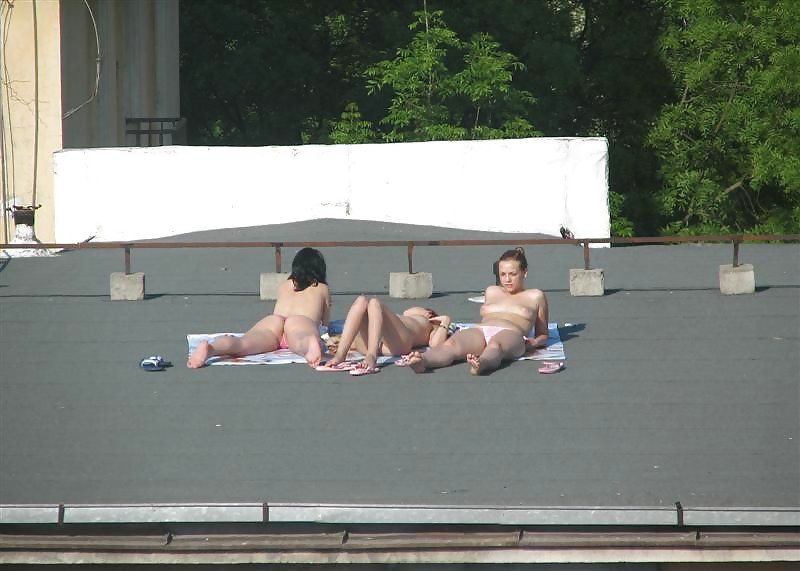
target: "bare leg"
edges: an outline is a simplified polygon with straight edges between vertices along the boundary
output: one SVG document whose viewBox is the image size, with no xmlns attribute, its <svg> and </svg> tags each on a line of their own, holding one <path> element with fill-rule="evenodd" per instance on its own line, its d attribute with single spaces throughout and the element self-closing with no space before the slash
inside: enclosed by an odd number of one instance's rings
<svg viewBox="0 0 800 571">
<path fill-rule="evenodd" d="M 359 296 L 352 304 L 345 319 L 343 330 L 341 335 L 336 353 L 328 364 L 335 365 L 345 361 L 348 353 L 357 337 L 360 333 L 362 337 L 366 335 L 367 323 L 366 317 L 368 304 L 367 298 L 363 296 Z"/>
<path fill-rule="evenodd" d="M 287 317 L 285 322 L 284 329 L 288 346 L 290 350 L 298 354 L 303 355 L 310 367 L 315 368 L 321 363 L 322 351 L 321 340 L 319 334 L 319 325 L 308 318 L 304 316 L 295 315 Z"/>
<path fill-rule="evenodd" d="M 503 361 L 507 361 L 521 356 L 525 351 L 525 342 L 523 337 L 517 332 L 510 330 L 505 330 L 497 333 L 489 342 L 484 350 L 479 356 L 475 354 L 467 354 L 467 360 L 470 366 L 470 372 L 474 375 L 480 375 L 487 374 L 497 369 Z"/>
<path fill-rule="evenodd" d="M 198 368 L 203 367 L 207 359 L 220 355 L 242 356 L 272 351 L 278 347 L 284 324 L 284 318 L 276 315 L 269 315 L 258 322 L 242 337 L 238 337 L 226 335 L 219 337 L 210 343 L 202 342 L 187 360 L 187 368 Z"/>
<path fill-rule="evenodd" d="M 458 331 L 443 344 L 430 349 L 424 353 L 412 353 L 409 357 L 409 366 L 417 373 L 430 369 L 445 367 L 451 365 L 456 361 L 465 360 L 469 354 L 477 353 L 485 348 L 485 341 L 481 330 L 473 328 Z"/>
<path fill-rule="evenodd" d="M 363 367 L 375 368 L 377 364 L 377 356 L 380 346 L 384 324 L 383 313 L 383 306 L 377 298 L 371 298 L 367 304 L 367 320 L 366 337 L 367 343 Z"/>
<path fill-rule="evenodd" d="M 377 355 L 380 351 L 380 344 L 382 339 L 386 354 L 395 355 L 403 355 L 409 353 L 414 348 L 414 334 L 397 314 L 392 311 L 376 298 L 369 300 L 368 311 L 369 324 L 368 355 L 372 356 L 373 360 L 377 360 Z"/>
</svg>

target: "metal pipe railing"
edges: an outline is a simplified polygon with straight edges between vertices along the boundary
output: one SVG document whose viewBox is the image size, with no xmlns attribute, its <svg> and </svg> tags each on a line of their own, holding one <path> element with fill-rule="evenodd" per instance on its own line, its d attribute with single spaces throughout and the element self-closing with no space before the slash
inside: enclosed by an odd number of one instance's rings
<svg viewBox="0 0 800 571">
<path fill-rule="evenodd" d="M 327 247 L 407 247 L 407 255 L 408 272 L 413 273 L 413 254 L 415 246 L 452 246 L 565 245 L 582 245 L 584 264 L 584 269 L 591 269 L 590 244 L 617 244 L 640 245 L 695 243 L 733 243 L 733 267 L 739 266 L 739 251 L 741 242 L 762 242 L 766 241 L 789 242 L 800 242 L 800 234 L 771 234 L 769 235 L 717 235 L 695 236 L 629 237 L 563 239 L 559 238 L 529 239 L 504 239 L 424 240 L 348 241 L 264 241 L 160 242 L 107 242 L 0 244 L 0 249 L 54 249 L 69 250 L 104 249 L 123 249 L 125 257 L 124 261 L 126 274 L 131 274 L 131 250 L 135 248 L 146 249 L 197 248 L 275 248 L 275 271 L 279 274 L 282 270 L 282 248 Z"/>
</svg>

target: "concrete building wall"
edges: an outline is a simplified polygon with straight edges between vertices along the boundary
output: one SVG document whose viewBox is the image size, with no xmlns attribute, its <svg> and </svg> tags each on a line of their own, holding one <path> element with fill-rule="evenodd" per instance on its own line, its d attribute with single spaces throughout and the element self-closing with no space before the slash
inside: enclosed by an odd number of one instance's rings
<svg viewBox="0 0 800 571">
<path fill-rule="evenodd" d="M 36 212 L 37 229 L 41 228 L 47 238 L 53 238 L 53 171 L 52 152 L 61 148 L 62 126 L 60 51 L 60 15 L 58 2 L 35 0 L 1 0 L 0 5 L 0 19 L 2 23 L 2 53 L 0 61 L 2 125 L 2 189 L 3 214 L 0 235 L 4 241 L 13 236 L 12 217 L 6 209 L 12 206 L 42 206 Z"/>
<path fill-rule="evenodd" d="M 6 44 L 0 71 L 4 71 L 2 92 L 4 135 L 2 150 L 4 169 L 2 200 L 5 206 L 41 204 L 42 208 L 36 211 L 36 236 L 44 242 L 54 241 L 53 167 L 52 154 L 63 148 L 117 147 L 136 144 L 135 138 L 126 135 L 125 117 L 179 117 L 179 65 L 178 0 L 0 0 Z M 0 223 L 0 242 L 14 237 L 13 219 L 6 212 Z M 98 46 L 100 62 L 98 75 Z"/>
<path fill-rule="evenodd" d="M 85 101 L 94 92 L 96 81 L 97 42 L 91 16 L 97 24 L 101 60 L 98 95 L 93 101 L 64 120 L 64 148 L 89 148 L 134 145 L 134 139 L 125 135 L 125 117 L 179 117 L 179 65 L 178 0 L 144 0 L 126 1 L 90 0 L 91 14 L 83 0 L 61 0 L 63 29 L 62 50 L 62 71 L 64 79 L 64 109 L 71 109 Z"/>
</svg>

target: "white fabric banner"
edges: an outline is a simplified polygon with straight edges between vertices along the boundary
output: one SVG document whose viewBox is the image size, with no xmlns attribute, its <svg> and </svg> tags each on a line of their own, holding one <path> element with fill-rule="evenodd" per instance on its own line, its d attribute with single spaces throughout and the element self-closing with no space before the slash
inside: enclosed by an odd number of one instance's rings
<svg viewBox="0 0 800 571">
<path fill-rule="evenodd" d="M 55 235 L 58 243 L 74 243 L 93 237 L 97 241 L 133 241 L 206 230 L 276 224 L 321 218 L 356 219 L 490 231 L 558 235 L 563 224 L 578 238 L 610 237 L 608 198 L 608 147 L 606 138 L 532 138 L 528 139 L 353 145 L 316 145 L 292 147 L 178 147 L 77 149 L 58 151 L 54 156 Z"/>
</svg>

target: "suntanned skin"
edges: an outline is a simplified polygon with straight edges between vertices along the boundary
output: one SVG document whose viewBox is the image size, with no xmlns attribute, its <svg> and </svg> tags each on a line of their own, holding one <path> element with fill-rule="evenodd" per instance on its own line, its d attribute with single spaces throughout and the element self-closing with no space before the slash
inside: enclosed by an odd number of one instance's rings
<svg viewBox="0 0 800 571">
<path fill-rule="evenodd" d="M 522 356 L 528 347 L 545 346 L 548 338 L 548 307 L 546 297 L 541 290 L 523 288 L 527 272 L 520 269 L 520 263 L 515 260 L 505 260 L 498 263 L 500 286 L 489 286 L 485 292 L 485 302 L 480 309 L 481 319 L 480 324 L 507 328 L 493 336 L 487 345 L 482 331 L 477 327 L 460 330 L 442 344 L 423 353 L 413 352 L 408 356 L 409 366 L 418 373 L 431 369 L 448 366 L 457 361 L 467 360 L 473 375 L 487 374 L 495 370 L 504 362 Z M 526 341 L 525 336 L 535 326 L 536 336 Z"/>
<path fill-rule="evenodd" d="M 387 355 L 403 355 L 409 353 L 413 348 L 428 345 L 432 347 L 439 345 L 447 338 L 451 318 L 447 316 L 436 316 L 431 310 L 421 307 L 412 307 L 407 309 L 400 315 L 393 312 L 378 299 L 359 296 L 354 302 L 348 312 L 336 353 L 327 364 L 336 365 L 346 360 L 348 351 L 353 348 L 365 355 L 365 360 L 358 367 L 376 368 L 378 354 Z"/>
<path fill-rule="evenodd" d="M 295 291 L 293 280 L 287 280 L 279 287 L 274 312 L 260 320 L 247 331 L 243 337 L 221 336 L 212 343 L 202 342 L 188 358 L 187 364 L 188 368 L 199 368 L 204 366 L 207 359 L 219 355 L 242 356 L 273 351 L 279 347 L 281 338 L 285 335 L 290 350 L 304 357 L 312 369 L 319 365 L 322 355 L 319 327 L 321 323 L 328 324 L 330 320 L 330 293 L 327 285 L 320 283 L 312 285 L 301 291 Z"/>
</svg>

